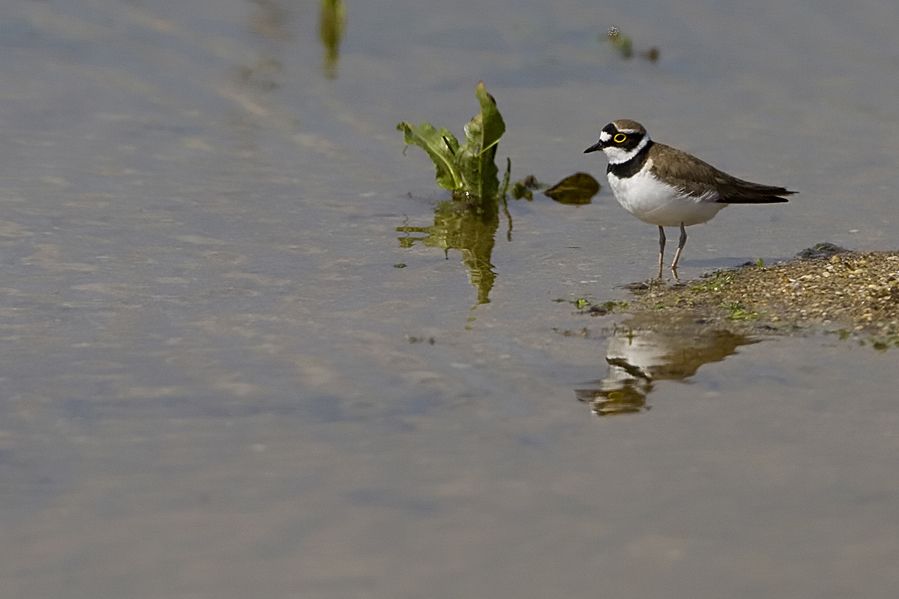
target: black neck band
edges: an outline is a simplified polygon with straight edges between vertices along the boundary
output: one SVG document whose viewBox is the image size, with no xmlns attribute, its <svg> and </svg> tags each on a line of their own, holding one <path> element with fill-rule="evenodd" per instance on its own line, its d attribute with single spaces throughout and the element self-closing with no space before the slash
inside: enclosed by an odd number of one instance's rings
<svg viewBox="0 0 899 599">
<path fill-rule="evenodd" d="M 628 178 L 636 174 L 642 169 L 653 142 L 650 140 L 640 151 L 631 158 L 625 162 L 614 164 L 608 163 L 607 173 L 613 175 L 617 178 Z"/>
</svg>

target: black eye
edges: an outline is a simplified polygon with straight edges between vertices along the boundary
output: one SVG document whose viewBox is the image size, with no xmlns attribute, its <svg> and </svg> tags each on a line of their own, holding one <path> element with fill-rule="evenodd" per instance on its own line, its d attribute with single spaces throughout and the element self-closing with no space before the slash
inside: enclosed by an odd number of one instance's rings
<svg viewBox="0 0 899 599">
<path fill-rule="evenodd" d="M 622 143 L 627 139 L 627 135 L 626 135 L 622 133 L 618 133 L 614 135 L 613 139 L 615 143 Z"/>
</svg>

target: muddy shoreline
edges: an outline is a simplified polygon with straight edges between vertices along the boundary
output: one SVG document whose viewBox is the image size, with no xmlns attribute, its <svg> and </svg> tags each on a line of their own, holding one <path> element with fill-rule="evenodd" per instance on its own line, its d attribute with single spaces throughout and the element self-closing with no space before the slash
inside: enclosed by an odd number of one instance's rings
<svg viewBox="0 0 899 599">
<path fill-rule="evenodd" d="M 695 280 L 670 284 L 656 281 L 634 287 L 635 298 L 624 311 L 633 316 L 635 323 L 649 327 L 675 323 L 682 327 L 685 322 L 748 333 L 769 334 L 798 334 L 830 332 L 869 338 L 877 345 L 899 347 L 899 251 L 855 252 L 820 244 L 788 261 L 771 265 L 748 264 L 735 268 L 716 271 Z"/>
</svg>

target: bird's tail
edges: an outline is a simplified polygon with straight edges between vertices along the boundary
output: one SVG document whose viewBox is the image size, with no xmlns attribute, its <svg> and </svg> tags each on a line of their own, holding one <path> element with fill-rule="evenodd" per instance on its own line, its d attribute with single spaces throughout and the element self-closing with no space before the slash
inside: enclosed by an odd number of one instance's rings
<svg viewBox="0 0 899 599">
<path fill-rule="evenodd" d="M 764 185 L 741 180 L 736 180 L 726 187 L 728 188 L 719 201 L 723 203 L 744 204 L 779 203 L 788 202 L 788 199 L 782 196 L 792 195 L 798 192 L 788 190 L 784 187 Z"/>
</svg>

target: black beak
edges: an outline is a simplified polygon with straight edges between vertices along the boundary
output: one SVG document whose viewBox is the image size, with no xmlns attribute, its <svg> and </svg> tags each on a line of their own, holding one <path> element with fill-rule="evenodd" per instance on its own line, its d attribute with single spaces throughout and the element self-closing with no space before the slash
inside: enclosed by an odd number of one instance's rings
<svg viewBox="0 0 899 599">
<path fill-rule="evenodd" d="M 584 149 L 584 153 L 589 153 L 597 151 L 602 150 L 603 146 L 603 144 L 601 140 L 597 142 L 597 143 L 590 147 L 585 150 Z"/>
</svg>

